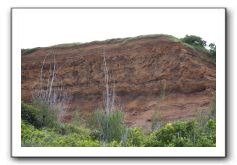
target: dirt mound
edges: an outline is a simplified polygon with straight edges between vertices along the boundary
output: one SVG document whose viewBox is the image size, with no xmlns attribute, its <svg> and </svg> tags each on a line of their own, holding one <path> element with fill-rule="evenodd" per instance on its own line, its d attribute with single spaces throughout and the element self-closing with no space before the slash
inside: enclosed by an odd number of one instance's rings
<svg viewBox="0 0 237 165">
<path fill-rule="evenodd" d="M 144 36 L 135 38 L 117 39 L 103 41 L 99 41 L 83 44 L 62 45 L 44 48 L 38 48 L 27 50 L 22 50 L 22 100 L 30 101 L 32 97 L 32 91 L 36 88 L 39 83 L 39 76 L 41 72 L 42 63 L 45 58 L 45 71 L 49 70 L 50 64 L 54 60 L 53 56 L 55 56 L 56 66 L 56 74 L 68 95 L 71 99 L 69 103 L 69 110 L 65 116 L 66 120 L 70 120 L 71 111 L 75 110 L 78 105 L 81 112 L 86 115 L 102 105 L 104 89 L 103 54 L 105 55 L 111 82 L 115 85 L 116 101 L 125 109 L 125 118 L 128 124 L 144 127 L 149 127 L 151 123 L 151 119 L 155 111 L 159 110 L 162 120 L 169 121 L 192 118 L 196 110 L 207 109 L 209 103 L 215 91 L 216 72 L 216 68 L 209 58 L 206 52 L 191 47 L 169 36 L 163 35 L 158 35 L 154 36 Z M 57 88 L 59 85 L 55 83 L 52 87 Z"/>
</svg>

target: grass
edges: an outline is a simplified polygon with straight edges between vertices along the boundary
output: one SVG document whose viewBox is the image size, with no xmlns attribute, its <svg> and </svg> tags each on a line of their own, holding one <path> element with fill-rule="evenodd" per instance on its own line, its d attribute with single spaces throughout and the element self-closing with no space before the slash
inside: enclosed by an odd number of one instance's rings
<svg viewBox="0 0 237 165">
<path fill-rule="evenodd" d="M 94 44 L 112 44 L 121 43 L 122 45 L 126 44 L 131 41 L 133 41 L 144 38 L 155 38 L 164 37 L 171 41 L 171 42 L 175 42 L 180 43 L 186 47 L 196 51 L 205 53 L 210 54 L 208 50 L 204 47 L 192 45 L 188 44 L 184 42 L 180 39 L 171 35 L 163 34 L 151 34 L 149 35 L 141 35 L 134 37 L 119 38 L 109 39 L 101 41 L 95 41 L 83 43 L 77 42 L 69 43 L 65 43 L 51 46 L 51 48 L 66 48 L 89 45 Z M 37 48 L 27 49 L 22 49 L 22 54 L 25 55 L 35 52 L 38 48 L 37 46 Z"/>
<path fill-rule="evenodd" d="M 194 50 L 203 52 L 204 53 L 208 53 L 209 55 L 209 52 L 205 47 L 192 45 L 189 44 L 181 41 L 181 42 L 185 47 L 190 48 Z"/>
<path fill-rule="evenodd" d="M 52 47 L 57 47 L 55 48 L 60 47 L 64 47 L 62 48 L 69 47 L 73 47 L 81 45 L 83 43 L 77 42 L 73 42 L 75 43 L 69 43 L 59 44 L 51 46 Z"/>
<path fill-rule="evenodd" d="M 90 44 L 111 44 L 120 43 L 124 44 L 130 41 L 133 41 L 138 39 L 147 38 L 152 38 L 167 37 L 167 39 L 168 39 L 174 42 L 179 42 L 181 41 L 177 38 L 171 35 L 161 34 L 151 34 L 149 35 L 142 35 L 134 37 L 119 38 L 109 39 L 101 41 L 95 41 L 84 43 L 69 43 L 56 45 L 56 47 L 62 47 L 60 46 L 64 47 L 68 45 L 69 46 L 74 46 Z M 53 47 L 55 47 L 54 45 Z"/>
<path fill-rule="evenodd" d="M 25 55 L 30 54 L 34 52 L 40 48 L 38 47 L 34 48 L 28 49 L 22 49 L 22 55 Z"/>
<path fill-rule="evenodd" d="M 80 46 L 84 45 L 97 44 L 113 44 L 120 43 L 125 44 L 130 41 L 133 41 L 144 38 L 154 38 L 165 37 L 169 40 L 173 42 L 181 42 L 181 40 L 171 35 L 163 34 L 151 34 L 147 35 L 141 35 L 134 37 L 117 38 L 104 40 L 100 41 L 84 42 L 86 43 L 77 42 L 67 43 L 59 44 L 51 46 L 49 47 L 54 48 L 66 48 Z M 21 49 L 23 50 L 23 54 L 29 54 L 33 52 L 39 48 L 38 46 L 37 48 L 27 49 Z"/>
<path fill-rule="evenodd" d="M 128 43 L 129 42 L 137 40 L 144 38 L 158 38 L 163 37 L 172 42 L 179 43 L 183 45 L 185 47 L 193 50 L 198 52 L 202 52 L 203 54 L 204 55 L 200 55 L 200 58 L 208 62 L 210 62 L 214 64 L 215 66 L 216 62 L 216 59 L 212 57 L 209 51 L 209 50 L 202 46 L 197 45 L 193 45 L 183 42 L 181 37 L 180 39 L 171 35 L 163 34 L 152 34 L 148 35 L 142 35 L 134 37 L 119 38 L 109 39 L 102 41 L 95 41 L 84 43 L 77 42 L 71 43 L 66 43 L 62 44 L 54 45 L 48 48 L 70 48 L 74 47 L 83 46 L 94 44 L 115 44 L 119 43 L 122 45 L 124 45 Z M 22 49 L 22 55 L 25 55 L 30 54 L 38 50 L 40 48 L 38 47 L 34 48 L 28 49 Z"/>
<path fill-rule="evenodd" d="M 101 41 L 95 41 L 82 43 L 80 42 L 67 43 L 59 44 L 51 46 L 51 47 L 60 48 L 74 47 L 78 46 L 94 44 L 114 44 L 118 43 L 125 44 L 128 42 L 133 41 L 144 38 L 155 38 L 164 37 L 173 42 L 179 42 L 183 44 L 186 47 L 207 53 L 209 53 L 207 49 L 204 47 L 197 46 L 191 45 L 181 41 L 182 40 L 178 38 L 171 35 L 163 34 L 152 34 L 148 35 L 141 35 L 134 37 L 119 38 L 109 39 Z M 33 52 L 39 48 L 33 48 L 31 49 L 23 49 L 23 54 L 29 54 Z"/>
</svg>

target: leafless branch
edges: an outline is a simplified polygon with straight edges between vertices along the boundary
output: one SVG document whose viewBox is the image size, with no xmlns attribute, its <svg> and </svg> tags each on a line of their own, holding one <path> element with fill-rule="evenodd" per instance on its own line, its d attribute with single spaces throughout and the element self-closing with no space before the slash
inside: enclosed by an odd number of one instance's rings
<svg viewBox="0 0 237 165">
<path fill-rule="evenodd" d="M 63 81 L 58 78 L 57 77 L 57 68 L 55 55 L 54 51 L 50 51 L 44 58 L 41 65 L 39 80 L 40 78 L 39 85 L 33 90 L 32 95 L 32 100 L 35 101 L 39 101 L 49 105 L 50 108 L 51 106 L 51 110 L 55 110 L 56 109 L 59 111 L 58 118 L 60 120 L 62 119 L 65 112 L 65 110 L 70 99 L 70 98 L 67 94 L 62 82 Z M 53 62 L 46 63 L 46 60 L 50 58 L 52 55 L 53 57 Z M 48 72 L 46 71 L 45 73 L 45 67 L 46 69 L 48 64 Z"/>
</svg>

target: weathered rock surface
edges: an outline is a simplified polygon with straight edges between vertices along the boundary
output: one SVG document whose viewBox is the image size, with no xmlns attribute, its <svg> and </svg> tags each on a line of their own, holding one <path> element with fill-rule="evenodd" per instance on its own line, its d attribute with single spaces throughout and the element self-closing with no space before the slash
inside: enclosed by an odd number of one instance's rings
<svg viewBox="0 0 237 165">
<path fill-rule="evenodd" d="M 161 35 L 151 37 L 147 36 L 130 39 L 121 39 L 87 43 L 73 46 L 59 46 L 43 48 L 38 48 L 28 53 L 22 51 L 22 100 L 31 101 L 32 93 L 39 83 L 39 76 L 42 63 L 46 55 L 50 55 L 46 58 L 44 72 L 48 72 L 49 65 L 53 60 L 55 54 L 57 77 L 63 85 L 63 88 L 71 99 L 69 105 L 69 110 L 65 117 L 69 121 L 71 112 L 78 107 L 84 115 L 88 115 L 89 113 L 102 105 L 102 96 L 105 89 L 104 84 L 103 61 L 103 51 L 105 54 L 111 82 L 115 85 L 116 101 L 122 106 L 124 106 L 125 114 L 125 118 L 128 124 L 145 127 L 149 127 L 151 123 L 151 119 L 157 109 L 159 110 L 162 120 L 167 121 L 192 118 L 197 110 L 206 109 L 215 91 L 216 73 L 215 74 L 216 67 L 209 59 L 207 53 L 193 49 L 180 42 L 172 40 L 169 36 Z M 55 82 L 54 89 L 59 85 Z"/>
</svg>

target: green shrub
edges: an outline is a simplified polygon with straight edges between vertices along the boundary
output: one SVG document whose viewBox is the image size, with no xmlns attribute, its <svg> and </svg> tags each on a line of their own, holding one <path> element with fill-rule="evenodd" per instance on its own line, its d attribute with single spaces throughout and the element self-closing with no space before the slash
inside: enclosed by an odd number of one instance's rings
<svg viewBox="0 0 237 165">
<path fill-rule="evenodd" d="M 185 37 L 180 39 L 185 47 L 187 47 L 195 50 L 198 51 L 206 53 L 210 54 L 208 53 L 210 53 L 209 50 L 206 49 L 206 41 L 201 38 L 201 37 L 193 35 L 186 35 Z M 205 59 L 205 57 L 201 57 L 204 59 Z"/>
<path fill-rule="evenodd" d="M 103 144 L 107 147 L 123 147 L 121 143 L 117 141 L 116 142 L 115 140 L 110 142 L 107 144 Z"/>
<path fill-rule="evenodd" d="M 33 102 L 33 104 L 31 105 L 21 102 L 21 116 L 22 120 L 26 121 L 29 123 L 30 123 L 37 128 L 48 127 L 56 127 L 56 126 L 58 123 L 58 111 L 59 110 L 50 108 L 50 106 L 44 102 Z"/>
<path fill-rule="evenodd" d="M 156 132 L 155 131 L 155 136 L 156 140 L 160 141 L 163 146 L 165 146 L 169 144 L 171 142 L 175 132 L 175 130 L 172 124 L 167 124 L 165 127 Z"/>
<path fill-rule="evenodd" d="M 22 121 L 21 126 L 21 138 L 22 146 L 27 147 L 39 147 L 47 145 L 45 144 L 50 144 L 55 137 L 57 137 L 55 133 L 53 131 L 49 130 L 40 130 L 36 129 L 33 125 L 30 124 L 25 122 L 26 121 Z"/>
<path fill-rule="evenodd" d="M 22 102 L 21 105 L 21 116 L 22 120 L 26 121 L 26 122 L 30 123 L 36 127 L 39 128 L 43 126 L 43 116 L 39 114 L 41 114 L 41 113 L 40 109 L 38 109 L 34 107 L 31 105 L 26 104 Z"/>
<path fill-rule="evenodd" d="M 78 108 L 73 112 L 72 113 L 72 118 L 71 123 L 74 125 L 78 125 L 76 126 L 82 125 L 82 119 L 79 108 Z"/>
<path fill-rule="evenodd" d="M 193 35 L 186 35 L 185 37 L 181 39 L 181 41 L 186 43 L 190 45 L 204 47 L 206 46 L 206 41 L 201 38 L 201 37 Z"/>
<path fill-rule="evenodd" d="M 145 136 L 140 128 L 136 128 L 136 127 L 134 128 L 129 128 L 128 131 L 127 140 L 126 138 L 125 146 L 134 146 L 138 147 L 143 146 L 144 142 Z"/>
<path fill-rule="evenodd" d="M 125 126 L 123 122 L 123 115 L 122 111 L 118 110 L 115 110 L 111 111 L 108 113 L 105 112 L 100 110 L 97 110 L 92 113 L 91 122 L 91 126 L 93 130 L 98 130 L 99 132 L 99 137 L 95 138 L 95 139 L 99 139 L 98 138 L 102 141 L 109 142 L 116 140 L 114 141 L 120 141 L 122 137 L 125 132 Z"/>
<path fill-rule="evenodd" d="M 84 137 L 89 138 L 90 136 L 90 130 L 85 128 L 83 128 L 70 124 L 64 123 L 60 123 L 62 124 L 58 124 L 57 127 L 52 128 L 53 130 L 54 131 L 59 134 L 63 135 L 67 135 L 72 133 L 76 133 L 77 134 L 82 135 L 82 137 Z"/>
<path fill-rule="evenodd" d="M 193 121 L 189 121 L 170 123 L 166 124 L 165 126 L 158 130 L 151 133 L 147 138 L 145 142 L 145 146 L 150 147 L 214 147 L 216 142 L 215 141 L 215 121 L 210 119 L 205 127 L 199 127 L 198 123 L 194 120 Z"/>
<path fill-rule="evenodd" d="M 208 114 L 210 119 L 216 120 L 216 97 L 215 94 L 209 105 L 209 114 Z"/>
<path fill-rule="evenodd" d="M 87 146 L 92 147 L 96 147 L 100 146 L 100 143 L 98 141 L 94 141 L 89 138 L 87 139 L 81 139 L 81 138 L 78 134 L 74 133 L 69 134 L 64 136 L 59 136 L 54 139 L 50 144 L 50 146 L 59 147 L 89 147 Z"/>
<path fill-rule="evenodd" d="M 209 139 L 211 140 L 211 144 L 214 148 L 216 145 L 216 123 L 215 122 L 213 123 L 214 125 L 212 129 L 209 134 Z"/>
<path fill-rule="evenodd" d="M 33 132 L 34 128 L 33 126 L 28 124 L 24 121 L 22 119 L 21 124 L 21 142 L 22 146 L 26 146 L 30 144 L 31 144 L 31 133 Z"/>
<path fill-rule="evenodd" d="M 101 132 L 98 130 L 94 129 L 90 131 L 90 137 L 94 140 L 100 140 L 101 139 L 100 135 L 101 137 Z"/>
<path fill-rule="evenodd" d="M 214 43 L 210 43 L 209 46 L 209 52 L 214 62 L 216 62 L 216 45 Z"/>
<path fill-rule="evenodd" d="M 22 49 L 22 55 L 26 55 L 34 52 L 40 48 L 38 47 L 34 48 L 28 49 Z"/>
<path fill-rule="evenodd" d="M 159 110 L 156 110 L 154 114 L 152 115 L 151 126 L 151 130 L 154 131 L 158 129 L 162 126 L 161 118 L 159 112 Z"/>
<path fill-rule="evenodd" d="M 22 121 L 21 126 L 21 138 L 22 146 L 27 147 L 84 147 L 88 146 L 91 147 L 96 146 L 100 146 L 100 142 L 96 140 L 92 140 L 89 135 L 88 131 L 83 129 L 79 129 L 78 127 L 75 132 L 75 128 L 66 134 L 64 135 L 58 133 L 53 129 L 46 128 L 42 129 L 37 129 L 33 126 L 31 124 L 27 123 L 24 121 Z M 70 131 L 71 126 L 66 126 Z"/>
</svg>

